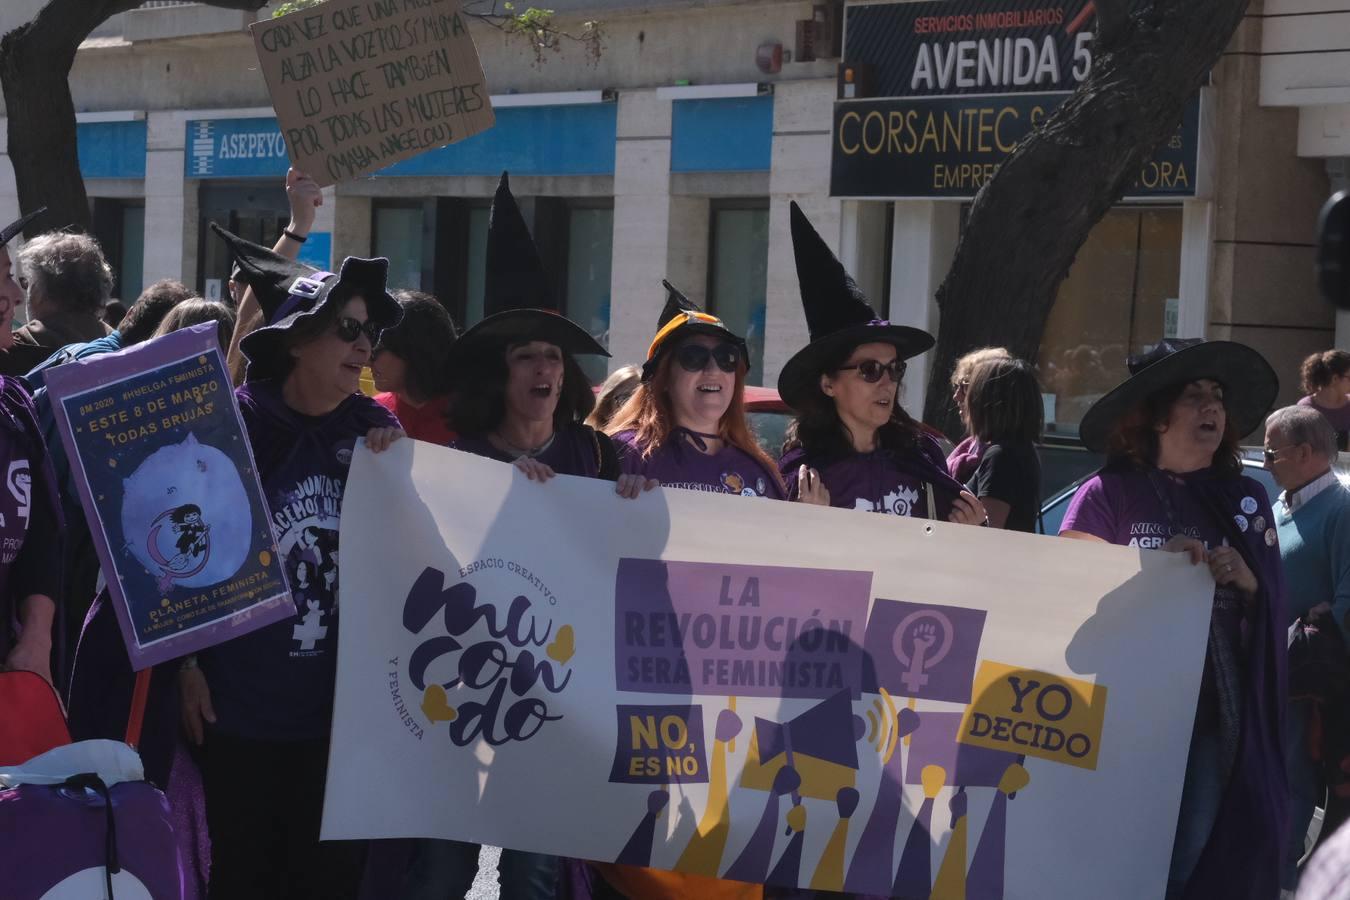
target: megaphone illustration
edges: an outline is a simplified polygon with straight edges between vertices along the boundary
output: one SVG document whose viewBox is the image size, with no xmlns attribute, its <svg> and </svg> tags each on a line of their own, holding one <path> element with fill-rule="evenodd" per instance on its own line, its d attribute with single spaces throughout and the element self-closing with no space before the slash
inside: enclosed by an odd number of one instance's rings
<svg viewBox="0 0 1350 900">
<path fill-rule="evenodd" d="M 858 763 L 851 696 L 849 690 L 843 690 L 816 704 L 784 724 L 756 717 L 749 755 L 740 781 L 741 786 L 753 790 L 770 791 L 775 774 L 787 763 L 788 752 L 792 754 L 792 765 L 801 776 L 800 795 L 834 802 L 841 788 L 855 786 Z"/>
</svg>

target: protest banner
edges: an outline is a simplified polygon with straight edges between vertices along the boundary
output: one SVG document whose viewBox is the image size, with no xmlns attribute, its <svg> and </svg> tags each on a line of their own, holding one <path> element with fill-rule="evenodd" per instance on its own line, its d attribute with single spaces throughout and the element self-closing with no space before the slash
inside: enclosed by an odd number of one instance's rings
<svg viewBox="0 0 1350 900">
<path fill-rule="evenodd" d="M 45 381 L 132 665 L 137 670 L 200 650 L 296 614 L 283 574 L 252 454 L 219 346 L 215 322 L 185 329 L 118 353 L 95 357 L 50 369 Z"/>
<path fill-rule="evenodd" d="M 659 489 L 627 502 L 607 482 L 559 476 L 542 485 L 508 465 L 405 440 L 378 457 L 358 448 L 345 497 L 341 539 L 344 561 L 336 704 L 323 830 L 325 839 L 419 837 L 464 839 L 571 857 L 819 889 L 910 897 L 1134 899 L 1163 896 L 1206 643 L 1213 585 L 1206 570 L 1170 554 L 828 508 Z"/>
<path fill-rule="evenodd" d="M 250 25 L 257 55 L 292 163 L 323 187 L 365 175 L 423 152 L 463 140 L 493 126 L 495 119 L 481 65 L 458 0 L 332 0 Z"/>
</svg>

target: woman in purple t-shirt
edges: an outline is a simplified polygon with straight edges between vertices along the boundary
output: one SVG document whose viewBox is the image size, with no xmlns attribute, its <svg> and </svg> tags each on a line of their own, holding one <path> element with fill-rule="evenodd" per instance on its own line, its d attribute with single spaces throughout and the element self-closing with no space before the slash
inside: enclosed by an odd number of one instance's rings
<svg viewBox="0 0 1350 900">
<path fill-rule="evenodd" d="M 787 361 L 777 383 L 781 398 L 797 412 L 779 464 L 790 499 L 857 510 L 939 519 L 966 524 L 985 523 L 987 516 L 979 500 L 949 476 L 939 443 L 898 405 L 897 396 L 908 358 L 924 353 L 934 344 L 931 334 L 880 320 L 858 287 L 794 202 L 791 206 L 791 225 L 798 276 L 811 342 Z"/>
<path fill-rule="evenodd" d="M 296 616 L 218 645 L 185 662 L 179 676 L 183 724 L 192 742 L 202 745 L 201 764 L 212 855 L 211 898 L 293 897 L 354 898 L 364 863 L 364 843 L 318 841 L 336 669 L 338 617 L 338 542 L 342 500 L 353 447 L 362 437 L 377 453 L 402 434 L 392 414 L 359 392 L 359 377 L 383 328 L 397 324 L 401 309 L 386 290 L 387 260 L 345 259 L 339 275 L 318 272 L 220 231 L 230 244 L 269 324 L 245 336 L 240 347 L 249 361 L 246 380 L 236 394 L 272 520 L 272 529 L 296 604 Z"/>
<path fill-rule="evenodd" d="M 702 311 L 666 281 L 668 296 L 635 393 L 617 414 L 608 429 L 618 446 L 623 470 L 659 481 L 663 486 L 755 497 L 785 498 L 784 488 L 775 466 L 753 437 L 744 409 L 744 387 L 750 363 L 745 340 L 731 332 L 721 320 Z"/>
<path fill-rule="evenodd" d="M 1108 454 L 1106 467 L 1079 488 L 1062 525 L 1062 536 L 1189 554 L 1193 563 L 1207 565 L 1215 581 L 1209 637 L 1168 879 L 1167 898 L 1266 898 L 1278 895 L 1287 803 L 1281 731 L 1286 650 L 1282 572 L 1271 506 L 1260 483 L 1241 474 L 1237 440 L 1260 425 L 1279 389 L 1274 371 L 1256 351 L 1237 343 L 1166 340 L 1145 355 L 1130 360 L 1131 378 L 1093 404 L 1079 430 L 1088 449 Z"/>
<path fill-rule="evenodd" d="M 1312 354 L 1304 360 L 1301 369 L 1302 387 L 1306 395 L 1298 401 L 1299 405 L 1309 406 L 1321 413 L 1331 424 L 1337 435 L 1339 449 L 1343 451 L 1350 449 L 1350 352 L 1336 349 Z"/>
</svg>

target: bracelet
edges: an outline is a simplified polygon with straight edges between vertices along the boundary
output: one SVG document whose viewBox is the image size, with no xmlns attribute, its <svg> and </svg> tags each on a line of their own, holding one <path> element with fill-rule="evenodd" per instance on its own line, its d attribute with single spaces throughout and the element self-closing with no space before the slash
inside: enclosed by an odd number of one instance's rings
<svg viewBox="0 0 1350 900">
<path fill-rule="evenodd" d="M 302 244 L 307 241 L 307 236 L 301 236 L 296 234 L 288 229 L 283 229 L 283 235 L 288 238 Z"/>
</svg>

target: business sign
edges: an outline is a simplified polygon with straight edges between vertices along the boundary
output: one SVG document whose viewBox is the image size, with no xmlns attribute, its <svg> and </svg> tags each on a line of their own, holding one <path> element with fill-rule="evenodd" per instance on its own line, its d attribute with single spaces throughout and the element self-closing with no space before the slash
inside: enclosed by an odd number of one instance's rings
<svg viewBox="0 0 1350 900">
<path fill-rule="evenodd" d="M 47 386 L 133 668 L 138 670 L 197 651 L 296 614 L 283 576 L 250 448 L 212 323 L 183 330 L 127 350 L 50 369 Z"/>
<path fill-rule="evenodd" d="M 1024 138 L 1071 94 L 1018 94 L 982 97 L 894 98 L 836 102 L 834 110 L 831 196 L 858 198 L 971 198 Z M 1177 132 L 1146 161 L 1133 185 L 1125 192 L 1128 197 L 1195 196 L 1199 174 L 1200 95 L 1188 102 Z"/>
<path fill-rule="evenodd" d="M 844 65 L 869 67 L 873 97 L 938 96 L 961 94 L 1043 93 L 1074 90 L 1087 76 L 1092 65 L 1095 12 L 1094 0 L 938 0 L 848 7 L 846 14 Z M 1128 0 L 1127 6 L 1137 8 L 1148 4 L 1143 0 Z"/>
<path fill-rule="evenodd" d="M 284 178 L 289 164 L 285 143 L 275 118 L 270 117 L 190 120 L 186 124 L 185 177 L 190 178 Z"/>
<path fill-rule="evenodd" d="M 1206 571 L 1175 555 L 805 505 L 659 489 L 627 502 L 607 482 L 563 476 L 535 484 L 508 465 L 420 442 L 402 441 L 378 456 L 357 448 L 340 523 L 344 565 L 336 699 L 322 834 L 325 839 L 441 838 L 785 886 L 883 896 L 1134 899 L 1163 896 L 1206 643 L 1213 585 Z"/>
<path fill-rule="evenodd" d="M 249 26 L 280 127 L 295 166 L 325 186 L 375 172 L 394 163 L 464 139 L 492 127 L 494 117 L 481 64 L 457 0 L 330 0 Z"/>
</svg>

